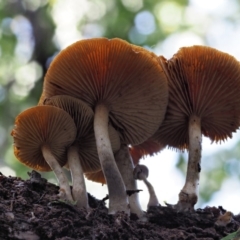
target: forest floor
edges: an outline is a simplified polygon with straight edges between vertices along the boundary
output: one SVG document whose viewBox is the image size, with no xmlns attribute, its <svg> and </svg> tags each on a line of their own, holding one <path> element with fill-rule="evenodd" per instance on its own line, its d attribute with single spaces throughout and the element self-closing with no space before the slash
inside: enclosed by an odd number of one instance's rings
<svg viewBox="0 0 240 240">
<path fill-rule="evenodd" d="M 80 209 L 74 206 L 68 204 L 58 199 L 58 188 L 56 185 L 49 183 L 34 172 L 30 174 L 30 179 L 25 181 L 16 177 L 6 177 L 0 173 L 0 240 L 16 240 L 20 239 L 27 240 L 70 240 L 77 239 L 86 240 L 109 239 L 114 240 L 123 239 L 136 240 L 175 239 L 179 240 L 184 239 L 221 239 L 230 233 L 237 231 L 240 225 L 240 215 L 232 216 L 221 207 L 208 207 L 204 209 L 199 209 L 191 213 L 180 213 L 168 207 L 154 207 L 148 210 L 147 214 L 148 222 L 140 222 L 134 214 L 129 217 L 122 213 L 114 215 L 108 215 L 108 210 L 105 206 L 104 200 L 98 200 L 89 194 L 89 204 L 92 209 L 89 213 L 84 209 Z"/>
</svg>

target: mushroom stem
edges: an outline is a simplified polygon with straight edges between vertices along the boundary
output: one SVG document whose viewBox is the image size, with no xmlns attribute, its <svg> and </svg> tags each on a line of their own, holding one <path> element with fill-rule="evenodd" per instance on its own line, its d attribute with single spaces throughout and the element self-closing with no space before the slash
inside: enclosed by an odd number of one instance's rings
<svg viewBox="0 0 240 240">
<path fill-rule="evenodd" d="M 159 202 L 156 194 L 154 189 L 152 185 L 147 179 L 148 178 L 144 178 L 143 181 L 147 187 L 148 189 L 149 195 L 150 195 L 148 204 L 147 206 L 148 208 L 152 206 L 159 206 Z"/>
<path fill-rule="evenodd" d="M 59 194 L 62 199 L 66 199 L 71 202 L 73 202 L 73 197 L 72 199 L 71 191 L 68 180 L 62 168 L 51 152 L 49 148 L 46 146 L 42 146 L 42 153 L 44 157 L 45 160 L 48 164 L 55 174 L 58 180 L 60 189 L 59 192 Z"/>
<path fill-rule="evenodd" d="M 187 174 L 185 184 L 183 188 L 179 194 L 179 200 L 177 204 L 177 208 L 179 208 L 179 210 L 185 210 L 183 211 L 193 210 L 194 206 L 196 203 L 198 199 L 198 190 L 199 180 L 201 168 L 201 144 L 202 140 L 201 127 L 201 119 L 195 115 L 190 116 L 189 125 L 189 156 L 188 161 Z"/>
<path fill-rule="evenodd" d="M 115 161 L 110 142 L 109 138 L 108 129 L 108 111 L 107 107 L 103 104 L 98 104 L 95 109 L 94 124 L 94 129 L 96 141 L 97 149 L 100 161 L 105 178 L 107 183 L 109 195 L 109 214 L 114 214 L 118 211 L 123 211 L 129 214 L 128 200 L 127 198 L 126 189 L 123 181 Z"/>
<path fill-rule="evenodd" d="M 78 207 L 84 207 L 87 209 L 89 208 L 88 201 L 88 196 L 86 190 L 85 182 L 83 174 L 83 171 L 76 146 L 72 145 L 68 150 L 68 165 L 71 172 L 73 186 L 72 189 L 73 200 L 78 202 L 76 203 Z"/>
<path fill-rule="evenodd" d="M 120 150 L 116 153 L 115 154 L 115 159 L 123 180 L 127 190 L 137 190 L 137 183 L 133 176 L 134 165 L 132 159 L 131 155 L 130 155 L 128 146 L 122 144 Z M 135 193 L 128 197 L 131 212 L 136 214 L 139 218 L 142 218 L 144 214 L 141 208 L 139 201 L 139 197 L 138 193 Z"/>
<path fill-rule="evenodd" d="M 151 183 L 147 180 L 148 174 L 148 169 L 145 165 L 141 165 L 137 164 L 133 172 L 133 176 L 134 178 L 139 180 L 143 180 L 143 181 L 148 189 L 149 195 L 149 201 L 147 206 L 148 208 L 152 206 L 158 206 L 160 205 L 156 194 L 154 189 Z"/>
</svg>

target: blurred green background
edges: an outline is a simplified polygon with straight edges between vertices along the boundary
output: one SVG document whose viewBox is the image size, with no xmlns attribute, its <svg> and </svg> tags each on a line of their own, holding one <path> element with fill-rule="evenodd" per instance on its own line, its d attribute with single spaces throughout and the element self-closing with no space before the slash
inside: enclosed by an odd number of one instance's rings
<svg viewBox="0 0 240 240">
<path fill-rule="evenodd" d="M 196 44 L 207 45 L 232 54 L 238 59 L 240 58 L 240 0 L 234 0 L 188 0 L 102 0 L 0 0 L 0 171 L 4 174 L 16 175 L 25 179 L 29 170 L 16 160 L 13 154 L 11 132 L 15 117 L 22 111 L 37 104 L 42 88 L 44 76 L 51 61 L 58 52 L 70 44 L 80 39 L 105 36 L 109 38 L 118 37 L 126 40 L 134 44 L 140 45 L 158 54 L 169 58 L 182 46 L 187 46 Z M 239 134 L 235 134 L 231 143 L 224 148 L 213 148 L 218 150 L 205 152 L 202 168 L 200 190 L 201 197 L 200 205 L 211 200 L 212 194 L 218 191 L 224 183 L 230 179 L 239 181 L 240 173 L 240 149 Z M 186 169 L 186 153 L 179 152 L 176 159 L 173 163 L 180 173 L 183 179 Z M 47 173 L 44 177 L 53 178 L 52 173 Z M 177 196 L 180 189 L 174 194 Z M 235 193 L 237 189 L 232 189 Z"/>
</svg>

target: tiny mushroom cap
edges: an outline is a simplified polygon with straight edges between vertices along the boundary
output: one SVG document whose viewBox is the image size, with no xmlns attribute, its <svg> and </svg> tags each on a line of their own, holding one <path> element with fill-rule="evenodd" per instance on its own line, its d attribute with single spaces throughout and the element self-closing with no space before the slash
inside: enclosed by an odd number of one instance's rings
<svg viewBox="0 0 240 240">
<path fill-rule="evenodd" d="M 138 164 L 134 169 L 133 174 L 135 179 L 142 180 L 146 179 L 147 177 L 148 179 L 149 173 L 149 169 L 144 165 L 142 165 Z"/>
<path fill-rule="evenodd" d="M 64 111 L 55 107 L 47 106 L 37 106 L 28 109 L 24 111 L 17 116 L 15 120 L 15 125 L 11 133 L 14 139 L 14 153 L 17 159 L 24 164 L 29 167 L 36 170 L 41 171 L 51 171 L 51 168 L 45 160 L 42 151 L 42 147 L 44 146 L 48 147 L 53 155 L 61 166 L 64 166 L 67 160 L 67 149 L 74 141 L 76 137 L 76 127 L 71 117 Z"/>
<path fill-rule="evenodd" d="M 199 176 L 201 168 L 201 144 L 202 134 L 208 137 L 215 142 L 222 141 L 232 136 L 232 132 L 234 132 L 239 128 L 240 122 L 240 66 L 238 61 L 233 57 L 227 54 L 206 46 L 194 46 L 181 48 L 168 62 L 164 57 L 159 56 L 159 62 L 168 77 L 169 87 L 169 101 L 164 121 L 152 138 L 170 147 L 182 149 L 189 148 L 189 154 L 188 167 L 185 185 L 179 195 L 179 199 L 178 203 L 175 207 L 179 210 L 187 211 L 192 210 L 197 201 L 198 195 Z"/>
<path fill-rule="evenodd" d="M 57 95 L 68 95 L 82 100 L 88 104 L 94 111 L 94 130 L 99 158 L 107 182 L 109 194 L 109 213 L 113 214 L 120 210 L 129 213 L 128 203 L 125 186 L 115 162 L 109 137 L 108 128 L 109 122 L 120 133 L 121 139 L 121 143 L 128 144 L 140 144 L 151 136 L 156 131 L 163 120 L 168 102 L 168 86 L 166 76 L 157 60 L 157 56 L 143 48 L 129 44 L 125 41 L 118 39 L 109 40 L 105 38 L 97 38 L 86 40 L 78 41 L 59 53 L 51 64 L 45 77 L 43 92 L 44 96 L 49 97 Z"/>
</svg>

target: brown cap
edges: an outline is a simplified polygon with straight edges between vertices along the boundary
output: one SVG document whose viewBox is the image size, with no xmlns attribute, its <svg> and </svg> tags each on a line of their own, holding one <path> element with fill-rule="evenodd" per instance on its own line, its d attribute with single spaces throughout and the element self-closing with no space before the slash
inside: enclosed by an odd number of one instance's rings
<svg viewBox="0 0 240 240">
<path fill-rule="evenodd" d="M 94 132 L 93 133 L 93 129 L 89 134 L 83 137 L 79 137 L 76 141 L 76 146 L 78 147 L 78 151 L 81 161 L 82 159 L 81 163 L 83 170 L 83 172 L 94 172 L 98 171 L 102 168 L 101 167 L 97 150 Z M 113 153 L 114 153 L 120 149 L 120 140 L 118 134 L 114 128 L 110 125 L 109 128 L 109 136 Z"/>
<path fill-rule="evenodd" d="M 106 180 L 102 170 L 100 170 L 96 172 L 89 172 L 85 173 L 85 177 L 89 180 L 91 180 L 91 181 L 103 184 L 106 184 Z"/>
<path fill-rule="evenodd" d="M 57 160 L 62 167 L 67 162 L 67 148 L 72 144 L 76 137 L 76 127 L 72 118 L 64 111 L 58 108 L 50 106 L 37 106 L 28 109 L 21 113 L 16 117 L 15 124 L 14 128 L 11 133 L 14 139 L 14 153 L 17 159 L 24 164 L 33 169 L 41 171 L 51 171 L 51 169 L 45 160 L 42 153 L 42 146 L 47 146 L 50 148 L 51 152 Z"/>
<path fill-rule="evenodd" d="M 68 113 L 72 118 L 77 128 L 77 139 L 80 138 L 85 137 L 91 131 L 93 131 L 93 123 L 94 113 L 92 109 L 85 103 L 79 99 L 70 96 L 64 95 L 59 95 L 49 98 L 45 98 L 43 102 L 44 105 L 49 105 L 54 106 L 60 108 Z"/>
<path fill-rule="evenodd" d="M 59 53 L 52 62 L 45 77 L 43 93 L 46 97 L 51 97 L 55 95 L 68 95 L 82 100 L 88 104 L 92 109 L 99 103 L 103 103 L 108 107 L 110 122 L 121 134 L 123 143 L 140 144 L 152 135 L 158 128 L 164 117 L 168 100 L 168 88 L 166 76 L 158 62 L 156 55 L 143 48 L 129 44 L 125 41 L 118 39 L 109 40 L 105 38 L 98 38 L 96 39 L 84 40 L 76 42 Z"/>
<path fill-rule="evenodd" d="M 38 105 L 43 105 L 43 103 L 46 97 L 45 96 L 43 91 L 38 102 Z"/>
<path fill-rule="evenodd" d="M 134 165 L 138 164 L 141 158 L 148 156 L 153 156 L 153 155 L 158 153 L 165 148 L 165 146 L 159 143 L 151 138 L 146 141 L 140 144 L 135 146 L 131 146 L 129 149 L 131 156 L 133 160 Z"/>
<path fill-rule="evenodd" d="M 77 135 L 75 143 L 78 149 L 78 153 L 80 157 L 81 161 L 81 165 L 83 169 L 83 172 L 93 172 L 98 171 L 101 167 L 97 151 L 95 138 L 93 128 L 93 120 L 94 114 L 91 108 L 85 103 L 79 99 L 70 96 L 64 95 L 58 95 L 50 98 L 45 98 L 43 105 L 49 105 L 54 106 L 62 109 L 68 113 L 74 121 L 77 128 Z M 109 134 L 113 152 L 116 152 L 120 147 L 120 139 L 118 133 L 114 130 L 112 126 L 109 126 Z"/>
<path fill-rule="evenodd" d="M 220 141 L 232 136 L 232 132 L 235 132 L 239 128 L 240 106 L 240 66 L 238 61 L 233 57 L 227 54 L 212 48 L 203 46 L 182 47 L 168 62 L 163 57 L 159 57 L 159 61 L 169 78 L 169 103 L 164 121 L 157 132 L 155 133 L 153 138 L 164 144 L 178 148 L 187 148 L 189 143 L 188 130 L 188 125 L 189 117 L 194 114 L 201 119 L 201 125 L 202 133 L 213 141 Z"/>
</svg>

